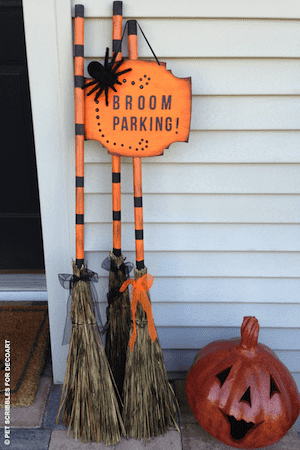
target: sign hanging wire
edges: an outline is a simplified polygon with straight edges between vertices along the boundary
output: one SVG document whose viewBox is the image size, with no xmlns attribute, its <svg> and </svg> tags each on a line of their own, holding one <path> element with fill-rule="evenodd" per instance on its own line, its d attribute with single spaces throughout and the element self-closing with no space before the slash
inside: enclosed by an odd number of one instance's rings
<svg viewBox="0 0 300 450">
<path fill-rule="evenodd" d="M 158 65 L 160 65 L 160 63 L 153 50 L 141 27 L 137 21 L 136 21 L 141 32 L 149 47 Z M 119 43 L 119 47 L 117 53 L 121 52 L 121 48 L 122 44 L 126 29 L 128 26 L 128 21 L 127 21 L 124 28 L 121 41 Z"/>
<path fill-rule="evenodd" d="M 151 51 L 155 58 L 158 65 L 160 65 L 160 64 L 150 44 L 145 35 L 138 22 L 137 23 L 138 25 L 140 30 L 148 45 Z"/>
</svg>

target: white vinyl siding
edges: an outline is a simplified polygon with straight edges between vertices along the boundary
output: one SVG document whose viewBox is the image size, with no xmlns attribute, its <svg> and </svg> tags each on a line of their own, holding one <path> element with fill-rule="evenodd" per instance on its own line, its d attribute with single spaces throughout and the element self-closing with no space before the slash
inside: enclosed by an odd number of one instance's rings
<svg viewBox="0 0 300 450">
<path fill-rule="evenodd" d="M 239 18 L 296 19 L 300 19 L 299 5 L 297 0 L 261 0 L 252 0 L 251 3 L 247 0 L 226 0 L 226 4 L 223 0 L 197 0 L 185 0 L 184 5 L 181 1 L 167 0 L 150 0 L 146 3 L 135 0 L 128 0 L 126 3 L 126 12 L 123 11 L 124 17 L 131 18 L 140 18 L 144 17 L 159 18 L 224 18 Z M 88 0 L 85 4 L 85 17 L 99 17 L 110 18 L 112 13 L 112 4 L 110 0 L 103 0 L 100 4 L 98 0 Z M 74 6 L 78 1 L 72 0 L 72 10 L 74 14 Z"/>
<path fill-rule="evenodd" d="M 178 376 L 188 370 L 198 350 L 212 340 L 239 336 L 243 315 L 255 315 L 261 324 L 260 341 L 271 347 L 292 373 L 299 386 L 300 363 L 299 308 L 300 268 L 299 260 L 300 242 L 300 170 L 300 62 L 299 58 L 300 24 L 292 1 L 286 16 L 282 17 L 282 1 L 273 3 L 274 17 L 266 15 L 266 10 L 257 3 L 241 2 L 228 2 L 232 13 L 227 15 L 217 2 L 186 2 L 184 14 L 179 15 L 179 2 L 161 2 L 149 1 L 146 9 L 134 2 L 124 5 L 124 19 L 136 17 L 157 55 L 177 77 L 192 77 L 192 116 L 189 142 L 172 144 L 161 157 L 143 159 L 145 263 L 149 271 L 155 278 L 151 293 L 153 311 L 167 368 Z M 101 144 L 87 141 L 85 145 L 86 195 L 86 252 L 90 267 L 101 275 L 98 286 L 99 297 L 107 291 L 107 272 L 101 269 L 101 263 L 112 247 L 111 212 L 111 158 Z M 90 1 L 86 10 L 85 68 L 95 58 L 102 61 L 106 46 L 111 47 L 112 22 L 107 7 L 102 14 L 96 2 Z M 122 248 L 129 261 L 135 262 L 132 163 L 130 158 L 122 158 Z M 139 57 L 144 59 L 152 56 L 142 36 L 138 34 Z M 126 40 L 123 46 L 123 56 L 127 56 Z"/>
<path fill-rule="evenodd" d="M 149 273 L 156 277 L 150 292 L 154 315 L 168 371 L 180 376 L 186 372 L 198 350 L 212 340 L 239 336 L 243 315 L 255 315 L 260 323 L 260 341 L 273 349 L 291 372 L 300 389 L 299 289 L 300 285 L 300 169 L 300 10 L 298 0 L 212 0 L 208 1 L 150 0 L 146 2 L 130 0 L 123 3 L 124 22 L 131 17 L 138 20 L 159 59 L 165 62 L 175 76 L 192 78 L 192 116 L 189 142 L 172 144 L 160 157 L 142 159 L 145 235 L 145 262 Z M 105 315 L 108 274 L 100 267 L 112 247 L 111 202 L 111 158 L 99 142 L 85 141 L 85 251 L 89 268 L 100 275 L 97 287 L 103 319 Z M 59 249 L 55 255 L 50 250 L 53 230 L 44 228 L 44 243 L 49 233 L 46 257 L 48 291 L 53 341 L 57 347 L 54 360 L 55 382 L 62 382 L 65 366 L 66 351 L 61 346 L 67 292 L 57 286 L 57 272 L 71 271 L 71 265 L 63 270 L 51 267 L 60 257 Z M 112 0 L 85 0 L 85 67 L 94 59 L 103 61 L 106 46 L 112 48 Z M 56 54 L 53 60 L 58 66 L 60 81 L 51 86 L 52 96 L 59 92 L 60 100 L 46 111 L 48 120 L 42 123 L 51 136 L 51 114 L 74 115 L 73 99 L 69 93 L 71 81 L 61 69 L 66 63 L 62 43 L 70 29 L 62 26 L 69 18 L 56 9 L 71 7 L 73 16 L 76 0 L 65 0 L 58 6 L 53 0 L 56 20 Z M 122 245 L 126 259 L 135 263 L 132 167 L 131 158 L 122 158 Z M 73 180 L 74 154 L 69 143 L 74 144 L 70 126 L 64 136 L 69 222 L 73 220 L 74 185 Z M 143 59 L 154 58 L 140 33 L 138 33 L 139 57 Z M 40 80 L 38 95 L 42 94 L 45 80 Z M 69 235 L 71 249 L 74 236 L 73 227 Z M 126 36 L 123 47 L 123 56 L 127 57 Z M 26 9 L 33 0 L 23 0 Z M 43 120 L 35 112 L 37 125 Z M 39 177 L 46 170 L 40 166 Z"/>
<path fill-rule="evenodd" d="M 228 19 L 200 19 L 196 18 L 184 19 L 145 19 L 137 18 L 139 23 L 158 58 L 172 58 L 227 57 L 240 58 L 250 57 L 254 58 L 261 57 L 286 57 L 293 58 L 299 56 L 299 45 L 300 41 L 298 20 L 286 20 Z M 98 58 L 104 54 L 105 46 L 111 46 L 112 19 L 88 19 L 85 34 L 85 55 L 89 57 Z M 138 42 L 139 58 L 149 58 L 153 56 L 143 36 Z M 126 48 L 124 44 L 124 55 Z"/>
</svg>

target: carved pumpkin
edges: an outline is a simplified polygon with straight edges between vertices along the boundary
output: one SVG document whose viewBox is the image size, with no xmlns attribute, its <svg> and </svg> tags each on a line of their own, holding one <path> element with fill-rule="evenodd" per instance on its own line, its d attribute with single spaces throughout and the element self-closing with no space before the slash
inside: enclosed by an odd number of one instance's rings
<svg viewBox="0 0 300 450">
<path fill-rule="evenodd" d="M 257 342 L 259 330 L 259 325 L 256 317 L 245 317 L 241 329 L 241 338 L 213 342 L 200 351 L 188 373 L 186 381 L 186 395 L 191 408 L 199 424 L 214 437 L 225 444 L 239 448 L 257 448 L 273 444 L 282 438 L 294 423 L 299 415 L 300 399 L 296 384 L 286 367 L 282 364 L 273 351 L 266 346 Z"/>
</svg>

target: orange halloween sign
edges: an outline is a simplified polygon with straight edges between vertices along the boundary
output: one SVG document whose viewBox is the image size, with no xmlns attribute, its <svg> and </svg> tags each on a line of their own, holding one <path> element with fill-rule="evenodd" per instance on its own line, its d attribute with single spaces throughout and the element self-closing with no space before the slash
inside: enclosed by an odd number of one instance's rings
<svg viewBox="0 0 300 450">
<path fill-rule="evenodd" d="M 116 93 L 111 88 L 108 92 L 108 107 L 107 105 L 104 91 L 95 101 L 95 94 L 89 95 L 89 88 L 85 89 L 85 138 L 99 141 L 113 155 L 137 157 L 144 157 L 161 155 L 173 142 L 188 142 L 191 114 L 191 78 L 177 78 L 166 68 L 166 64 L 149 61 L 129 60 L 122 63 L 122 71 L 131 68 L 132 70 L 119 76 L 120 85 L 115 84 Z M 86 84 L 92 80 L 87 79 Z"/>
</svg>

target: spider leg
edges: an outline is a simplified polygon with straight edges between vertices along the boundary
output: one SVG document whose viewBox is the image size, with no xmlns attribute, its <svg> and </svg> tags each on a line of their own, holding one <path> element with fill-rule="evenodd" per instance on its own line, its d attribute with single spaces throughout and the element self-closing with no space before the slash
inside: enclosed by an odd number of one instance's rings
<svg viewBox="0 0 300 450">
<path fill-rule="evenodd" d="M 97 93 L 95 97 L 94 101 L 97 101 L 102 92 L 103 92 L 104 88 L 102 86 L 101 88 Z"/>
<path fill-rule="evenodd" d="M 116 88 L 113 86 L 110 87 L 115 91 L 113 92 L 117 92 Z M 120 82 L 119 84 L 121 84 Z"/>
<path fill-rule="evenodd" d="M 106 50 L 105 59 L 105 68 L 109 67 L 108 66 L 109 51 L 109 49 L 107 46 Z"/>
<path fill-rule="evenodd" d="M 117 63 L 113 69 L 112 68 L 112 73 L 116 73 L 115 72 L 121 65 L 124 61 L 123 57 L 118 63 L 117 61 Z"/>
<path fill-rule="evenodd" d="M 92 90 L 88 92 L 87 96 L 91 95 L 91 94 L 97 90 L 99 87 L 100 89 L 100 84 L 98 83 Z"/>
<path fill-rule="evenodd" d="M 97 80 L 93 80 L 93 81 L 89 83 L 84 85 L 83 88 L 86 88 L 97 83 Z"/>
<path fill-rule="evenodd" d="M 132 70 L 131 68 L 127 69 L 123 70 L 125 71 L 118 72 L 114 74 L 115 76 L 119 76 Z"/>
<path fill-rule="evenodd" d="M 108 86 L 106 86 L 105 89 L 105 94 L 106 102 L 106 106 L 108 106 Z"/>
<path fill-rule="evenodd" d="M 121 85 L 123 84 L 117 80 L 115 83 Z"/>
</svg>

